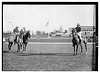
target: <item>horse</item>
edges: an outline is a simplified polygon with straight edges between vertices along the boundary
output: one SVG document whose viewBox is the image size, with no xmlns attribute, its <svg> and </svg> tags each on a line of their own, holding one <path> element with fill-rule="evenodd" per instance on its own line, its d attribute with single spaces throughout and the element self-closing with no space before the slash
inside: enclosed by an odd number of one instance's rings
<svg viewBox="0 0 100 73">
<path fill-rule="evenodd" d="M 11 35 L 8 39 L 8 48 L 10 53 L 11 49 L 11 48 L 13 44 L 17 44 L 18 47 L 17 52 L 20 52 L 20 50 L 22 47 L 22 42 L 23 42 L 22 38 L 22 34 L 17 35 L 13 34 L 15 35 Z"/>
<path fill-rule="evenodd" d="M 82 42 L 85 46 L 86 52 L 87 55 L 87 41 L 85 36 L 82 36 L 82 39 L 79 39 L 79 35 L 76 34 L 76 31 L 73 27 L 72 31 L 71 35 L 72 33 L 72 40 L 74 51 L 74 55 L 77 55 L 78 49 L 78 45 L 80 45 L 81 49 L 81 54 L 83 51 Z"/>
<path fill-rule="evenodd" d="M 31 31 L 27 31 L 25 35 L 23 35 L 23 52 L 27 51 L 26 50 L 26 47 L 28 43 L 28 38 L 30 38 L 31 37 L 30 32 Z"/>
</svg>

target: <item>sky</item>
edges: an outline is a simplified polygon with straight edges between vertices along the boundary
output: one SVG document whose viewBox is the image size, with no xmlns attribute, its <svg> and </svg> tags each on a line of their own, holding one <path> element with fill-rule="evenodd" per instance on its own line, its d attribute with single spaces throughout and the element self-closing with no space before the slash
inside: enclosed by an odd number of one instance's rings
<svg viewBox="0 0 100 73">
<path fill-rule="evenodd" d="M 34 32 L 36 32 L 38 30 L 48 32 L 50 32 L 54 30 L 58 30 L 60 27 L 60 26 L 64 29 L 62 30 L 67 30 L 71 27 L 76 27 L 77 23 L 78 23 L 82 26 L 93 26 L 93 5 L 3 5 L 3 31 L 9 31 L 13 30 L 14 27 L 18 26 L 19 28 L 20 29 L 24 27 L 27 29 L 25 30 L 30 30 Z"/>
</svg>

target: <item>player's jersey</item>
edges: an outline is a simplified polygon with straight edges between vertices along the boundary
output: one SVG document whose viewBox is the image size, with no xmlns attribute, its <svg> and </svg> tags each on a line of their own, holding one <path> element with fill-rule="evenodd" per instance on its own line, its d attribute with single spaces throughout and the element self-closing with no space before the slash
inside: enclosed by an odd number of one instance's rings
<svg viewBox="0 0 100 73">
<path fill-rule="evenodd" d="M 81 31 L 81 27 L 77 27 L 75 28 L 77 33 Z"/>
<path fill-rule="evenodd" d="M 24 32 L 21 28 L 20 33 L 20 34 L 24 34 Z"/>
<path fill-rule="evenodd" d="M 15 28 L 13 31 L 13 33 L 19 33 L 19 30 Z"/>
</svg>

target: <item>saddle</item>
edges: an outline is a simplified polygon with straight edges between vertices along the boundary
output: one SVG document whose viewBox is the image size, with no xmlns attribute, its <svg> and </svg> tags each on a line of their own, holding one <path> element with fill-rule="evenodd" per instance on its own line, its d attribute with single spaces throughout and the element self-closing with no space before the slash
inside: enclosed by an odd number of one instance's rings
<svg viewBox="0 0 100 73">
<path fill-rule="evenodd" d="M 23 38 L 23 34 L 18 34 L 20 35 L 16 35 L 14 41 L 14 45 L 19 42 L 17 40 L 18 38 L 22 39 Z"/>
<path fill-rule="evenodd" d="M 16 35 L 14 41 L 14 46 L 17 42 L 17 37 L 20 35 Z"/>
<path fill-rule="evenodd" d="M 81 40 L 79 35 L 77 34 L 76 34 L 79 40 L 79 43 L 81 43 Z M 77 39 L 77 38 L 76 37 L 76 39 Z"/>
</svg>

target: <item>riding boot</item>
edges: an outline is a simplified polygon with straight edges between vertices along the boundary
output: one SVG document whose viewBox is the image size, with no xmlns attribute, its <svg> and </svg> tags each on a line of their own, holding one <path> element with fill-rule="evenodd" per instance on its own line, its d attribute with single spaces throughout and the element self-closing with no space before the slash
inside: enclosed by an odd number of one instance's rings
<svg viewBox="0 0 100 73">
<path fill-rule="evenodd" d="M 80 35 L 79 37 L 78 35 L 79 41 L 81 43 Z"/>
<path fill-rule="evenodd" d="M 16 43 L 16 38 L 14 41 L 14 46 Z"/>
<path fill-rule="evenodd" d="M 17 36 L 18 36 L 17 34 L 14 41 L 14 45 L 17 44 Z"/>
</svg>

